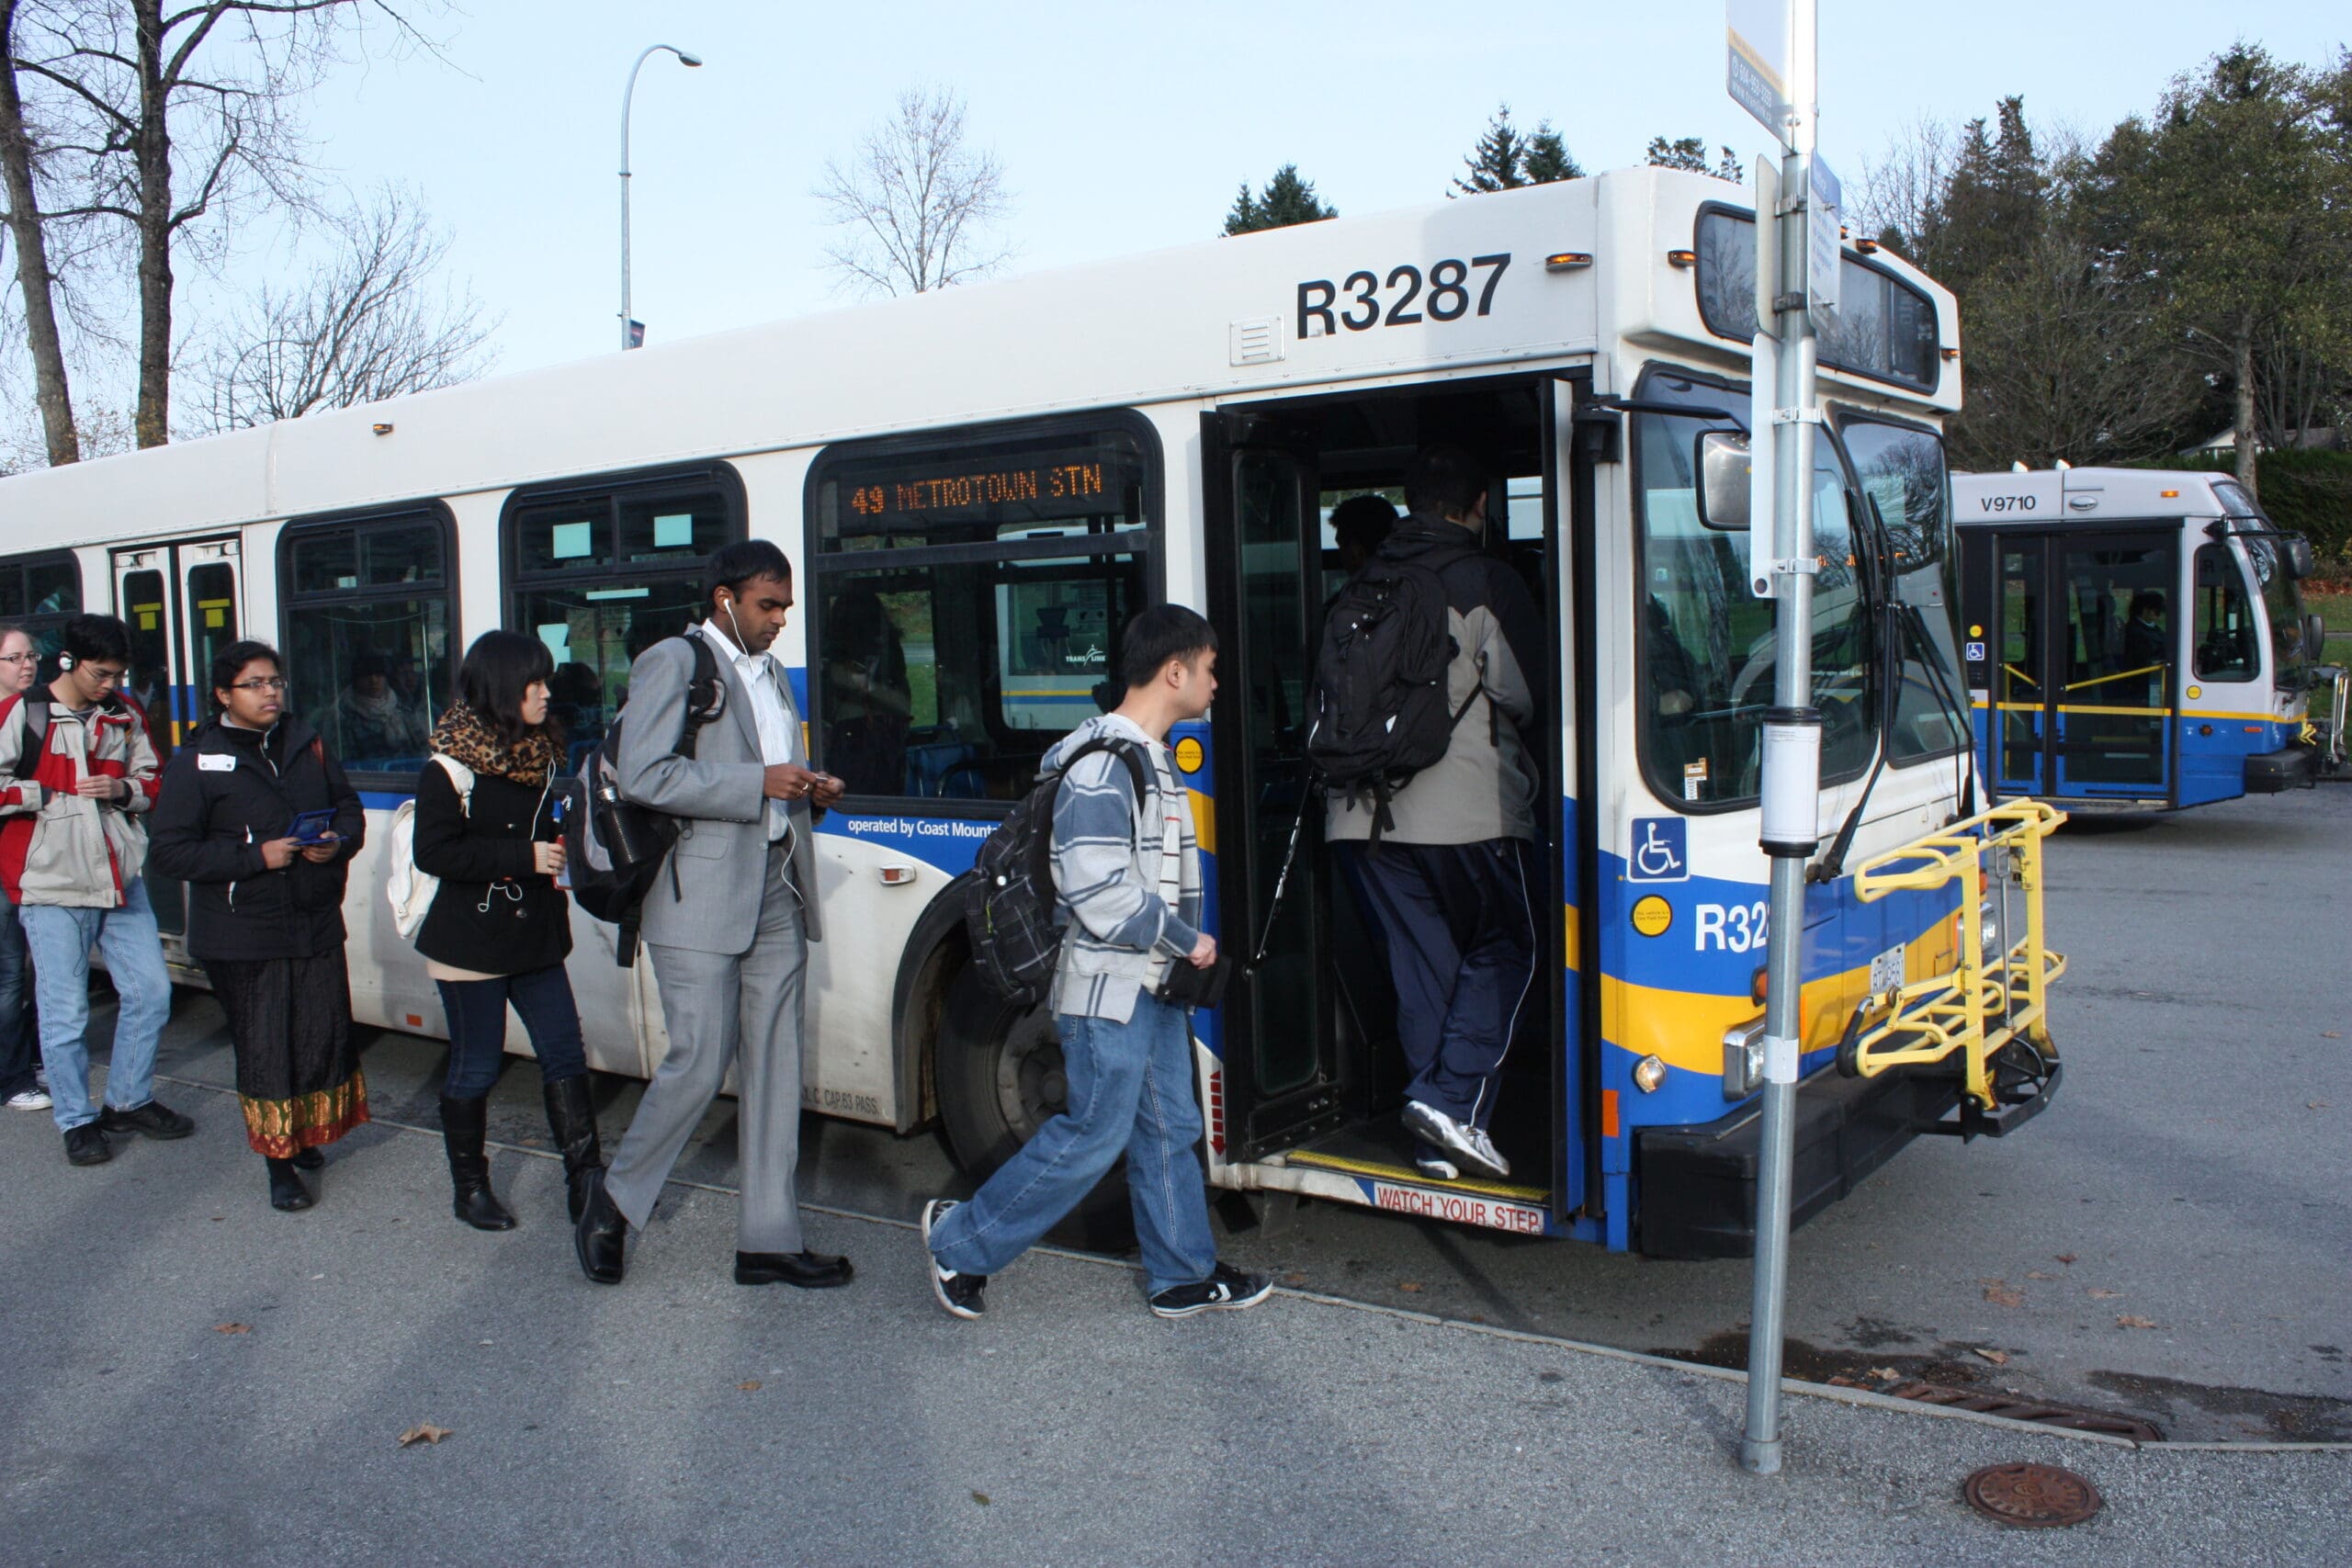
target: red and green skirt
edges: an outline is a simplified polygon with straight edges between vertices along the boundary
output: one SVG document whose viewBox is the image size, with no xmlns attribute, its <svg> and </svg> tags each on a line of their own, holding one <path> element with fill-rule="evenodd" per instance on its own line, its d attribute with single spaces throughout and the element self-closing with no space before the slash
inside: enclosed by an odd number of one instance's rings
<svg viewBox="0 0 2352 1568">
<path fill-rule="evenodd" d="M 206 962 L 205 968 L 227 1016 L 236 1060 L 238 1089 L 249 1142 L 255 1151 L 268 1157 L 289 1158 L 302 1150 L 330 1144 L 368 1119 L 364 1078 L 353 1036 L 345 951 L 340 946 L 315 958 Z"/>
</svg>

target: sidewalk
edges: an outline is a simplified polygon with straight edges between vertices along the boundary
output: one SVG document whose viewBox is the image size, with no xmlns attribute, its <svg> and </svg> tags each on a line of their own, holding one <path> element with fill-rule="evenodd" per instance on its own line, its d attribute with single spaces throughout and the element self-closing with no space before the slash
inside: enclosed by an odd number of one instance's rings
<svg viewBox="0 0 2352 1568">
<path fill-rule="evenodd" d="M 673 1185 L 617 1290 L 588 1286 L 574 1267 L 556 1163 L 514 1149 L 494 1155 L 493 1176 L 523 1224 L 503 1236 L 469 1232 L 452 1219 L 437 1137 L 378 1122 L 337 1145 L 311 1213 L 272 1213 L 230 1096 L 175 1084 L 166 1095 L 200 1122 L 187 1143 L 125 1142 L 108 1167 L 69 1168 L 46 1116 L 0 1122 L 0 1557 L 12 1563 L 338 1562 L 1430 1563 L 2340 1562 L 2352 1514 L 2352 1453 L 2143 1450 L 1804 1395 L 1787 1403 L 1788 1472 L 1761 1481 L 1734 1465 L 1745 1389 L 1736 1380 L 1314 1298 L 1281 1295 L 1253 1312 L 1164 1324 L 1144 1313 L 1136 1275 L 1095 1259 L 1035 1255 L 993 1283 L 985 1322 L 957 1323 L 932 1305 L 914 1231 L 900 1223 L 814 1214 L 810 1245 L 852 1255 L 860 1273 L 848 1290 L 810 1293 L 731 1283 L 732 1196 Z M 1958 1501 L 1960 1482 L 1979 1465 L 2029 1459 L 2075 1468 L 2106 1494 L 2103 1514 L 2071 1531 L 2008 1531 Z M 450 1430 L 439 1444 L 400 1448 L 399 1434 L 425 1421 Z"/>
</svg>

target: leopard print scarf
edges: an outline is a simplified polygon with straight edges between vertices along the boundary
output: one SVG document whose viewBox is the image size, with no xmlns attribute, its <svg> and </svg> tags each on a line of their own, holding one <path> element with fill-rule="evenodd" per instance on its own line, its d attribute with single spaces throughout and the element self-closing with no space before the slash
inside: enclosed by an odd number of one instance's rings
<svg viewBox="0 0 2352 1568">
<path fill-rule="evenodd" d="M 527 786 L 546 784 L 554 767 L 557 747 L 545 728 L 532 730 L 511 747 L 503 742 L 491 724 L 462 702 L 453 702 L 435 725 L 429 742 L 431 750 L 448 755 L 475 773 L 503 777 Z"/>
</svg>

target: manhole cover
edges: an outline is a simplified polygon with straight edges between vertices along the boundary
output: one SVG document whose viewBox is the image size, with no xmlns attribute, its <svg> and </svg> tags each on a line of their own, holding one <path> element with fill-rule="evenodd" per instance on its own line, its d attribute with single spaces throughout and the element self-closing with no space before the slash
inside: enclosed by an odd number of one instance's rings
<svg viewBox="0 0 2352 1568">
<path fill-rule="evenodd" d="M 2024 1528 L 2064 1528 L 2090 1518 L 2102 1506 L 2101 1495 L 2087 1480 L 2064 1469 L 2037 1462 L 1989 1466 L 1972 1474 L 1962 1485 L 1963 1498 L 1979 1512 L 2004 1524 Z"/>
</svg>

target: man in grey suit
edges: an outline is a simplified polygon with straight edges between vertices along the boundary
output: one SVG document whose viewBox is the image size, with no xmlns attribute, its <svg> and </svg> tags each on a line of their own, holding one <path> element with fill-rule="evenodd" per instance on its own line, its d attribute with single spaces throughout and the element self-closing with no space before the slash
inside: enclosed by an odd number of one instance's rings
<svg viewBox="0 0 2352 1568">
<path fill-rule="evenodd" d="M 684 637 L 665 639 L 636 660 L 616 761 L 620 792 L 631 801 L 682 819 L 678 843 L 641 908 L 641 935 L 661 990 L 669 1049 L 576 1229 L 580 1263 L 591 1281 L 616 1284 L 623 1277 L 627 1228 L 645 1224 L 673 1164 L 734 1064 L 738 1069 L 741 1201 L 735 1278 L 740 1284 L 843 1285 L 853 1275 L 848 1259 L 805 1250 L 795 1192 L 800 1097 L 806 942 L 821 939 L 811 814 L 840 798 L 842 782 L 806 767 L 800 723 L 784 672 L 768 652 L 794 603 L 791 566 L 773 542 L 753 539 L 716 551 L 706 572 L 705 622 L 692 631 L 716 654 L 723 699 L 718 715 L 697 733 L 695 756 L 678 755 L 695 658 Z"/>
</svg>

